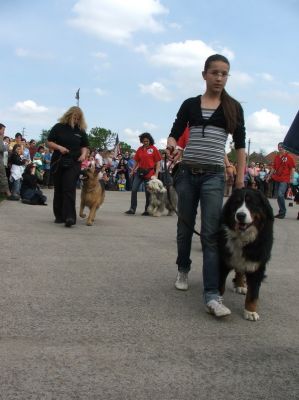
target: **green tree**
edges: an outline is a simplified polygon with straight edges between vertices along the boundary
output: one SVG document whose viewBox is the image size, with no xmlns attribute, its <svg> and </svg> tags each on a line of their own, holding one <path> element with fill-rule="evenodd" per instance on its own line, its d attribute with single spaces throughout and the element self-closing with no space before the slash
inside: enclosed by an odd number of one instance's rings
<svg viewBox="0 0 299 400">
<path fill-rule="evenodd" d="M 124 142 L 120 142 L 120 146 L 122 154 L 124 154 L 127 150 L 130 154 L 132 151 L 132 149 L 130 145 Z"/>
<path fill-rule="evenodd" d="M 233 148 L 230 149 L 232 150 L 228 153 L 227 154 L 228 159 L 232 162 L 235 163 L 237 160 L 236 150 Z"/>
<path fill-rule="evenodd" d="M 48 136 L 50 132 L 50 130 L 47 130 L 43 129 L 40 135 L 40 137 L 38 141 L 37 142 L 37 146 L 40 145 L 46 144 Z"/>
<path fill-rule="evenodd" d="M 99 148 L 103 150 L 106 149 L 110 149 L 114 148 L 116 137 L 117 134 L 112 132 L 111 131 L 104 128 L 98 127 L 96 127 L 91 129 L 89 134 L 88 135 L 88 136 L 90 147 L 95 148 Z"/>
</svg>

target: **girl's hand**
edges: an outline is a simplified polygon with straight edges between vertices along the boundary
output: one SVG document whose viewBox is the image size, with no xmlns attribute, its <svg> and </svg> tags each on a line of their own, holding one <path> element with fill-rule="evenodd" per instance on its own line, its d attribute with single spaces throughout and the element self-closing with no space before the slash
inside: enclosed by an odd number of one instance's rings
<svg viewBox="0 0 299 400">
<path fill-rule="evenodd" d="M 62 146 L 59 146 L 59 150 L 61 154 L 65 154 L 69 153 L 69 150 L 66 148 Z"/>
<path fill-rule="evenodd" d="M 85 161 L 86 158 L 84 154 L 81 154 L 79 158 L 78 157 L 78 161 L 82 162 Z"/>
</svg>

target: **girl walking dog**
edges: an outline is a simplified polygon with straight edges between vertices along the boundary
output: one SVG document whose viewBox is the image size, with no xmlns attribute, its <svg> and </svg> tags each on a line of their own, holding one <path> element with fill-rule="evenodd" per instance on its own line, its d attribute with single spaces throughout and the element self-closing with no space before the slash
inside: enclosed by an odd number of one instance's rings
<svg viewBox="0 0 299 400">
<path fill-rule="evenodd" d="M 241 105 L 226 92 L 225 86 L 229 76 L 230 63 L 224 56 L 217 54 L 211 56 L 206 60 L 202 76 L 206 83 L 205 94 L 185 100 L 179 110 L 167 142 L 167 151 L 170 159 L 174 160 L 178 157 L 177 142 L 188 125 L 190 130 L 190 137 L 174 179 L 174 185 L 178 195 L 178 205 L 177 244 L 178 253 L 176 262 L 178 267 L 178 272 L 175 287 L 179 290 L 188 290 L 188 274 L 191 268 L 191 262 L 190 255 L 193 231 L 199 202 L 201 210 L 201 238 L 203 253 L 203 281 L 204 291 L 203 296 L 207 312 L 219 317 L 230 315 L 230 311 L 223 303 L 219 291 L 219 262 L 218 235 L 224 191 L 225 145 L 229 133 L 233 134 L 233 139 L 237 155 L 237 163 L 236 188 L 242 188 L 244 184 L 245 154 L 245 132 L 243 112 Z"/>
</svg>

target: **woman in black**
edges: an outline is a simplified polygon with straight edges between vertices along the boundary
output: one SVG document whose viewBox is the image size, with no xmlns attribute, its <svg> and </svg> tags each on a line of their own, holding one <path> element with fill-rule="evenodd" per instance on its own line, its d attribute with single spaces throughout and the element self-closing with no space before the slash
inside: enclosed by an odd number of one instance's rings
<svg viewBox="0 0 299 400">
<path fill-rule="evenodd" d="M 86 132 L 86 124 L 82 110 L 77 106 L 72 107 L 60 118 L 58 123 L 54 125 L 49 134 L 48 139 L 48 146 L 54 150 L 51 161 L 51 171 L 53 175 L 54 189 L 53 209 L 55 217 L 55 223 L 65 223 L 65 227 L 70 227 L 76 223 L 76 188 L 77 182 L 80 172 L 81 162 L 85 160 L 87 154 L 88 140 Z"/>
</svg>

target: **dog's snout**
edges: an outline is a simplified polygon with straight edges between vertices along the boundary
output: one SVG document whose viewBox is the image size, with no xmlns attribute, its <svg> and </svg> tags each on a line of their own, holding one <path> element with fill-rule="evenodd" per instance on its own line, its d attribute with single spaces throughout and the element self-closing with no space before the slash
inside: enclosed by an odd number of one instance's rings
<svg viewBox="0 0 299 400">
<path fill-rule="evenodd" d="M 244 223 L 246 219 L 246 213 L 244 212 L 239 211 L 241 212 L 237 212 L 236 217 L 239 222 Z"/>
</svg>

